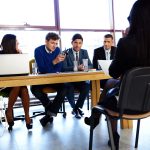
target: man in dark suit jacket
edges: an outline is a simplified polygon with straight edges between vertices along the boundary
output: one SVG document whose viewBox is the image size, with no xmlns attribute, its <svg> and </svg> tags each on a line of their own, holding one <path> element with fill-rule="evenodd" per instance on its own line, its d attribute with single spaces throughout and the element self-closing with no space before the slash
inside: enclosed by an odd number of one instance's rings
<svg viewBox="0 0 150 150">
<path fill-rule="evenodd" d="M 89 58 L 87 50 L 81 49 L 83 43 L 83 39 L 81 35 L 79 34 L 75 34 L 72 38 L 72 48 L 70 48 L 67 50 L 67 54 L 65 59 L 63 63 L 63 66 L 62 71 L 66 72 L 70 71 L 74 71 L 74 60 L 78 59 L 78 65 L 77 67 L 78 71 L 84 71 L 83 59 L 88 59 L 88 67 L 91 68 L 92 68 L 92 64 Z M 74 114 L 76 118 L 81 118 L 82 115 L 84 115 L 83 111 L 81 109 L 83 106 L 84 102 L 86 98 L 89 93 L 90 85 L 89 81 L 83 81 L 81 82 L 74 82 L 66 83 L 67 89 L 68 89 L 67 94 L 67 98 L 70 104 L 73 109 L 72 113 Z M 76 103 L 75 104 L 74 95 L 74 89 L 77 89 L 79 92 L 80 93 L 78 99 Z M 79 58 L 76 58 L 77 57 Z"/>
<path fill-rule="evenodd" d="M 103 44 L 105 44 L 101 47 L 97 48 L 94 50 L 93 61 L 93 67 L 97 69 L 98 70 L 100 70 L 101 69 L 99 65 L 98 67 L 98 60 L 112 60 L 114 57 L 116 49 L 116 47 L 112 46 L 113 44 L 113 36 L 111 34 L 107 34 L 104 36 L 104 40 Z M 100 85 L 101 83 L 101 88 L 104 88 L 105 84 L 107 80 L 101 80 Z"/>
</svg>

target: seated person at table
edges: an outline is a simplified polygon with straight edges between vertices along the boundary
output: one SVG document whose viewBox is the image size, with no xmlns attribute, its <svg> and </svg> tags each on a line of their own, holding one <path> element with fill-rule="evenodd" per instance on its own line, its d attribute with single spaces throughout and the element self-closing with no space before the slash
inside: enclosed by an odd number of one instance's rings
<svg viewBox="0 0 150 150">
<path fill-rule="evenodd" d="M 51 32 L 47 34 L 45 40 L 45 45 L 42 45 L 36 48 L 34 54 L 36 63 L 37 63 L 38 72 L 41 74 L 52 73 L 56 73 L 61 71 L 62 64 L 62 60 L 63 62 L 65 58 L 65 55 L 60 54 L 60 48 L 58 47 L 59 37 L 56 33 Z M 35 85 L 31 86 L 31 91 L 36 98 L 40 100 L 45 109 L 46 114 L 40 121 L 43 127 L 44 126 L 54 117 L 52 116 L 56 116 L 66 95 L 66 88 L 65 88 L 63 83 L 59 83 L 57 84 L 53 84 L 39 85 Z M 56 90 L 57 91 L 57 95 L 55 97 L 53 101 L 50 101 L 47 94 L 42 91 L 43 87 L 44 89 L 46 87 L 50 87 Z"/>
<path fill-rule="evenodd" d="M 93 67 L 97 69 L 98 71 L 100 68 L 100 66 L 98 66 L 98 60 L 112 60 L 114 57 L 116 49 L 117 48 L 113 46 L 113 36 L 110 34 L 106 34 L 104 37 L 103 46 L 98 48 L 94 49 L 93 62 Z M 107 80 L 108 79 L 103 79 L 105 80 L 101 80 L 100 83 L 100 87 L 103 88 L 104 88 L 105 84 Z"/>
<path fill-rule="evenodd" d="M 16 87 L 13 87 L 5 88 L 0 91 L 1 95 L 8 97 L 8 107 L 6 113 L 6 117 L 9 125 L 11 128 L 14 124 L 13 115 L 13 107 L 16 101 L 18 96 L 21 98 L 24 110 L 25 116 L 26 125 L 27 129 L 31 129 L 32 127 L 32 121 L 29 116 L 29 97 L 28 90 L 26 86 L 20 86 Z M 18 47 L 19 44 L 17 38 L 16 40 L 16 36 L 12 34 L 6 34 L 2 39 L 1 45 L 1 49 L 0 54 L 16 54 L 21 53 Z M 12 63 L 14 62 L 9 62 Z"/>
<path fill-rule="evenodd" d="M 72 47 L 67 50 L 68 52 L 65 59 L 63 63 L 63 68 L 62 70 L 67 72 L 70 71 L 74 71 L 74 62 L 72 61 L 76 60 L 78 63 L 78 71 L 84 71 L 83 60 L 84 59 L 88 59 L 88 64 L 89 68 L 92 68 L 92 65 L 90 60 L 88 54 L 87 50 L 81 49 L 81 48 L 83 44 L 83 37 L 79 34 L 75 34 L 72 38 L 72 43 L 71 41 Z M 90 85 L 89 81 L 83 81 L 81 82 L 74 82 L 66 83 L 67 91 L 67 98 L 70 104 L 73 109 L 72 114 L 74 114 L 76 118 L 82 118 L 80 117 L 85 114 L 83 112 L 81 109 L 83 106 L 84 102 L 86 98 L 89 93 Z M 74 93 L 76 89 L 80 92 L 77 102 L 75 103 L 74 97 Z"/>
<path fill-rule="evenodd" d="M 131 69 L 137 67 L 141 67 L 150 66 L 150 18 L 149 20 L 150 12 L 150 1 L 148 0 L 137 0 L 134 4 L 131 10 L 130 14 L 130 18 L 129 22 L 130 26 L 128 34 L 124 37 L 120 39 L 117 45 L 117 48 L 115 56 L 109 68 L 109 72 L 113 79 L 109 79 L 106 83 L 105 90 L 104 88 L 102 96 L 100 97 L 100 101 L 99 103 L 100 105 L 113 110 L 117 111 L 118 109 L 118 102 L 115 96 L 107 97 L 107 94 L 106 96 L 108 90 L 119 85 L 124 74 Z M 112 118 L 111 123 L 114 139 L 114 143 L 116 147 L 116 150 L 119 150 L 119 137 L 120 137 L 117 131 L 117 120 L 113 119 Z M 99 121 L 99 115 L 95 115 L 94 118 L 94 124 L 95 128 L 98 125 Z M 85 123 L 90 126 L 91 118 L 85 117 Z M 109 147 L 110 145 L 110 140 L 108 143 Z M 143 16 L 142 18 L 141 20 L 141 16 Z"/>
</svg>

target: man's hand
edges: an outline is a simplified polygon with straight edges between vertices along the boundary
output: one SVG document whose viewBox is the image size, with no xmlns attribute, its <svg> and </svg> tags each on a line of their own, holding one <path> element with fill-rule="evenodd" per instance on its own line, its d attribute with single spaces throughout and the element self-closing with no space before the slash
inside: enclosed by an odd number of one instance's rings
<svg viewBox="0 0 150 150">
<path fill-rule="evenodd" d="M 82 64 L 78 66 L 78 70 L 80 71 L 84 71 L 84 65 Z"/>
<path fill-rule="evenodd" d="M 53 63 L 54 65 L 60 63 L 60 62 L 64 61 L 64 60 L 66 56 L 66 55 L 63 54 L 59 54 L 53 61 Z"/>
</svg>

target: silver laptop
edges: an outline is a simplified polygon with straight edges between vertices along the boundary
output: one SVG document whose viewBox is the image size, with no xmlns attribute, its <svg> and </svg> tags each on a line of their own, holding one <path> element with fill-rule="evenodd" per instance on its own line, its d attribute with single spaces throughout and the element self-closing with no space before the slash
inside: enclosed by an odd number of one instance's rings
<svg viewBox="0 0 150 150">
<path fill-rule="evenodd" d="M 29 73 L 29 56 L 26 52 L 25 54 L 0 54 L 0 76 L 8 76 L 23 75 L 28 75 Z"/>
<path fill-rule="evenodd" d="M 98 60 L 98 64 L 101 68 L 103 72 L 107 75 L 109 75 L 109 67 L 112 61 L 113 60 Z"/>
</svg>

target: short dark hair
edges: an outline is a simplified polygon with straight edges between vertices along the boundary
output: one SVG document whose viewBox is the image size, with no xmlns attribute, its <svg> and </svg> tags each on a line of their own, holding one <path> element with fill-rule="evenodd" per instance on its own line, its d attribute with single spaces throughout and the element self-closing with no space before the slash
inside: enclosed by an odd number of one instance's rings
<svg viewBox="0 0 150 150">
<path fill-rule="evenodd" d="M 76 34 L 72 37 L 72 41 L 75 41 L 77 39 L 81 39 L 83 42 L 83 38 L 81 34 Z"/>
<path fill-rule="evenodd" d="M 59 35 L 53 32 L 50 32 L 46 35 L 45 40 L 49 41 L 50 39 L 55 40 L 59 40 L 60 39 Z"/>
<path fill-rule="evenodd" d="M 111 38 L 113 41 L 113 36 L 111 34 L 107 34 L 103 37 L 107 38 Z"/>
</svg>

